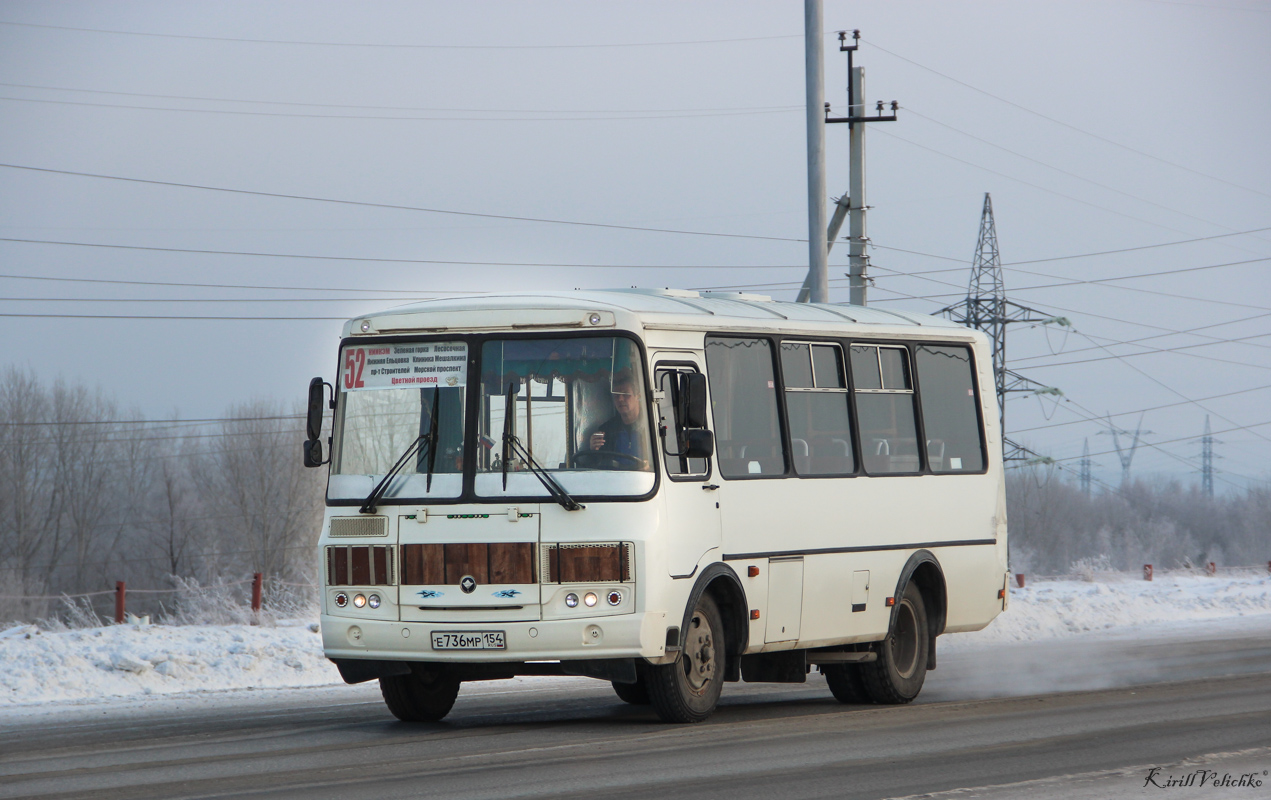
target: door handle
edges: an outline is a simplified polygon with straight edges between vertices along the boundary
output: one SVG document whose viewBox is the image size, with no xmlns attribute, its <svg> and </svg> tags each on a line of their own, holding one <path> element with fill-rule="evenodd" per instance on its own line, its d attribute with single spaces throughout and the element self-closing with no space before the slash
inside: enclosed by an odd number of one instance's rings
<svg viewBox="0 0 1271 800">
<path fill-rule="evenodd" d="M 711 491 L 716 490 L 721 487 L 714 484 L 707 484 L 700 487 L 705 491 Z"/>
</svg>

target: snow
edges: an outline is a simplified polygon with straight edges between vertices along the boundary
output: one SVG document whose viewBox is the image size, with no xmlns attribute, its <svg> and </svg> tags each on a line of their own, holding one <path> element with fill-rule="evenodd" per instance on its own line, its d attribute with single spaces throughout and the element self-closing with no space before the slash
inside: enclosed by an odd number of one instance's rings
<svg viewBox="0 0 1271 800">
<path fill-rule="evenodd" d="M 300 687 L 329 687 L 333 693 L 352 692 L 362 697 L 364 687 L 344 687 L 335 667 L 323 657 L 316 623 L 293 621 L 270 626 L 231 625 L 211 626 L 124 625 L 56 632 L 44 631 L 34 625 L 18 625 L 0 632 L 0 717 L 40 714 L 71 705 L 126 704 L 156 696 L 185 695 L 195 697 L 233 690 L 251 690 L 269 694 Z M 1009 610 L 983 631 L 941 637 L 942 652 L 991 647 L 1005 643 L 1060 639 L 1074 636 L 1143 637 L 1169 635 L 1201 624 L 1244 625 L 1266 631 L 1271 623 L 1271 577 L 1264 575 L 1229 576 L 1159 575 L 1151 583 L 1116 573 L 1099 573 L 1093 581 L 1049 579 L 1011 590 Z"/>
</svg>

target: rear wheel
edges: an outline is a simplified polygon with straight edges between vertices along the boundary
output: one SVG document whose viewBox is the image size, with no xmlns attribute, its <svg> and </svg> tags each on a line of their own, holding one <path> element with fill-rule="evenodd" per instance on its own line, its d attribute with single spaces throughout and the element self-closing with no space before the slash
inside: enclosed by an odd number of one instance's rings
<svg viewBox="0 0 1271 800">
<path fill-rule="evenodd" d="M 723 659 L 726 652 L 723 623 L 717 606 L 709 595 L 704 594 L 698 601 L 690 617 L 684 639 L 684 646 L 675 664 L 647 667 L 646 683 L 649 700 L 660 719 L 670 723 L 694 723 L 704 721 L 714 710 L 721 692 L 724 673 Z"/>
<path fill-rule="evenodd" d="M 454 705 L 459 690 L 460 680 L 444 674 L 424 671 L 414 671 L 410 674 L 385 677 L 379 679 L 382 696 L 390 712 L 400 720 L 408 722 L 426 722 L 437 721 L 445 717 Z"/>
<path fill-rule="evenodd" d="M 917 586 L 910 582 L 906 587 L 897 605 L 891 630 L 886 639 L 877 646 L 878 657 L 876 661 L 861 665 L 860 672 L 864 687 L 870 699 L 879 704 L 901 704 L 910 702 L 917 696 L 925 680 L 929 644 L 927 618 L 923 598 Z"/>
</svg>

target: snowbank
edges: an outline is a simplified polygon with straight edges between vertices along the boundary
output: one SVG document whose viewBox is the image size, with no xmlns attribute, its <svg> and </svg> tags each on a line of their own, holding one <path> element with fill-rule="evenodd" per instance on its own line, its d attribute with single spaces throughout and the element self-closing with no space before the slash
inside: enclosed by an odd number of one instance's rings
<svg viewBox="0 0 1271 800">
<path fill-rule="evenodd" d="M 1176 624 L 1271 614 L 1271 576 L 1261 575 L 1209 577 L 1191 574 L 1158 575 L 1150 582 L 1122 573 L 1098 573 L 1093 580 L 1049 580 L 1026 584 L 1026 588 L 1012 588 L 1008 610 L 983 631 L 967 634 L 954 634 L 941 639 L 941 644 L 961 645 L 1011 641 L 1032 641 L 1093 632 L 1163 634 Z"/>
<path fill-rule="evenodd" d="M 192 692 L 203 693 L 235 689 L 270 689 L 340 685 L 337 670 L 323 657 L 316 624 L 294 623 L 275 627 L 229 626 L 119 626 L 48 633 L 28 624 L 0 632 L 0 711 L 43 703 Z M 1151 583 L 1117 574 L 1100 574 L 1095 581 L 1043 581 L 1012 591 L 1009 611 L 982 632 L 946 636 L 940 643 L 955 649 L 991 647 L 994 643 L 1051 639 L 1079 634 L 1162 636 L 1194 622 L 1258 616 L 1260 626 L 1271 618 L 1271 578 L 1264 576 L 1231 577 L 1159 576 Z"/>
<path fill-rule="evenodd" d="M 296 624 L 278 627 L 226 626 L 186 626 L 182 627 L 123 625 L 52 633 L 39 631 L 35 626 L 20 626 L 0 633 L 0 709 L 7 705 L 168 693 L 326 685 L 341 682 L 335 667 L 323 657 L 316 624 Z"/>
</svg>

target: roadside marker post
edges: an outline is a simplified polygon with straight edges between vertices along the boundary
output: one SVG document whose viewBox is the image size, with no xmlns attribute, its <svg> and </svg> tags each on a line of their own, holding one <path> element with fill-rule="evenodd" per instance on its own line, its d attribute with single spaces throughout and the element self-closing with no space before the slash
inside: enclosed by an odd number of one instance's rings
<svg viewBox="0 0 1271 800">
<path fill-rule="evenodd" d="M 123 624 L 125 620 L 126 598 L 126 582 L 117 580 L 115 592 L 115 620 L 116 624 Z"/>
</svg>

